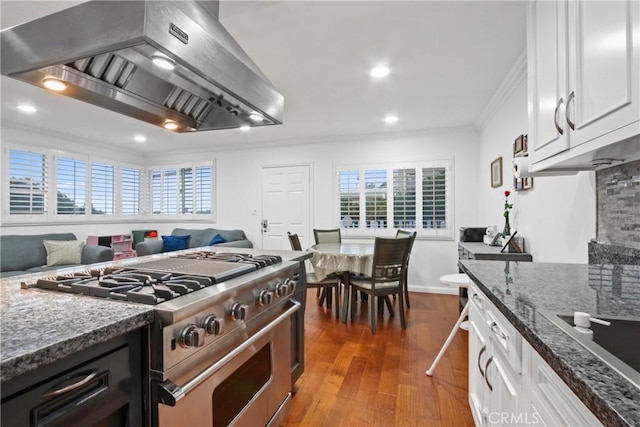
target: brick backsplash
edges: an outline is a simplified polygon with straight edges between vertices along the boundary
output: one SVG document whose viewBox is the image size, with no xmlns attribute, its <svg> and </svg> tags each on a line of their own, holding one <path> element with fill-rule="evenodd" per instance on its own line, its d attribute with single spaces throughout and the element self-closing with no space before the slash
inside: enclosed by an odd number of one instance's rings
<svg viewBox="0 0 640 427">
<path fill-rule="evenodd" d="M 612 243 L 636 248 L 640 246 L 640 160 L 596 171 L 597 213 L 597 242 L 602 243 Z"/>
</svg>

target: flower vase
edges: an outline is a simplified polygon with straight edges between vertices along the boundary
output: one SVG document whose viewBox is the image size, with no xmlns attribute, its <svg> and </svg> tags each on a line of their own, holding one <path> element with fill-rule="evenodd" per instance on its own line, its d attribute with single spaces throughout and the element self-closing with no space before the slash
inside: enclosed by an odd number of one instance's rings
<svg viewBox="0 0 640 427">
<path fill-rule="evenodd" d="M 502 233 L 502 235 L 506 237 L 511 235 L 510 230 L 509 216 L 505 216 L 505 224 Z"/>
</svg>

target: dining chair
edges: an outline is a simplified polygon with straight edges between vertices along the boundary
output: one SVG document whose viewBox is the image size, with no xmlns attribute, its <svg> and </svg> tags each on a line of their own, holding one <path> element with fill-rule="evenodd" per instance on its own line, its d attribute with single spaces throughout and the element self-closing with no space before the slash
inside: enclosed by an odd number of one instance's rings
<svg viewBox="0 0 640 427">
<path fill-rule="evenodd" d="M 335 297 L 336 317 L 340 318 L 340 288 L 341 282 L 339 277 L 335 276 L 331 276 L 320 282 L 313 271 L 308 271 L 305 267 L 306 275 L 306 282 L 307 288 L 317 288 L 320 292 L 319 306 L 323 306 L 326 300 L 327 308 L 331 308 L 332 304 L 332 296 L 331 292 L 332 288 L 335 289 Z M 298 234 L 287 233 L 292 250 L 297 251 L 301 251 L 302 249 Z"/>
<path fill-rule="evenodd" d="M 316 244 L 327 243 L 341 243 L 341 233 L 340 229 L 313 229 Z"/>
<path fill-rule="evenodd" d="M 407 308 L 410 308 L 410 304 L 408 288 L 408 269 L 410 256 L 415 238 L 418 233 L 405 230 L 398 229 L 396 233 L 396 238 L 411 238 L 412 240 L 411 244 L 409 248 L 409 253 L 406 261 L 407 265 L 405 271 L 404 288 L 404 292 L 405 300 Z"/>
<path fill-rule="evenodd" d="M 371 331 L 375 335 L 377 319 L 376 311 L 378 298 L 384 298 L 389 306 L 388 296 L 398 294 L 401 325 L 402 329 L 406 329 L 406 324 L 404 308 L 404 286 L 406 266 L 406 261 L 412 242 L 412 238 L 389 238 L 375 237 L 372 271 L 371 277 L 353 278 L 350 283 L 351 289 L 351 314 L 352 322 L 355 318 L 356 290 L 370 296 L 369 308 L 371 319 Z"/>
</svg>

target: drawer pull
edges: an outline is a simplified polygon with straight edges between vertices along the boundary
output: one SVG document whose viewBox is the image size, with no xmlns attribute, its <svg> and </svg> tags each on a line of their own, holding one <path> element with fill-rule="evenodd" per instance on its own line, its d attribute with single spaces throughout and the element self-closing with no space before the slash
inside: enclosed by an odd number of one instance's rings
<svg viewBox="0 0 640 427">
<path fill-rule="evenodd" d="M 489 381 L 488 376 L 488 370 L 489 366 L 493 361 L 493 356 L 490 356 L 485 366 L 485 381 L 490 391 L 494 390 L 493 389 L 493 387 Z"/>
<path fill-rule="evenodd" d="M 492 332 L 500 338 L 504 340 L 508 339 L 507 338 L 506 334 L 501 330 L 495 321 L 491 323 L 490 328 Z"/>
<path fill-rule="evenodd" d="M 480 303 L 482 302 L 482 297 L 481 299 L 477 293 L 474 293 L 472 296 L 472 298 L 476 301 Z"/>
<path fill-rule="evenodd" d="M 486 345 L 483 345 L 478 354 L 478 368 L 480 372 L 483 377 L 485 376 L 485 372 L 483 371 L 481 363 L 481 358 L 482 354 L 486 351 Z"/>
<path fill-rule="evenodd" d="M 66 380 L 61 383 L 58 383 L 53 389 L 42 395 L 43 397 L 47 397 L 60 395 L 76 389 L 86 384 L 94 378 L 98 374 L 98 369 L 93 369 L 95 370 L 80 372 L 77 376 L 84 375 L 82 379 L 72 384 L 56 389 L 59 385 L 64 383 Z"/>
</svg>

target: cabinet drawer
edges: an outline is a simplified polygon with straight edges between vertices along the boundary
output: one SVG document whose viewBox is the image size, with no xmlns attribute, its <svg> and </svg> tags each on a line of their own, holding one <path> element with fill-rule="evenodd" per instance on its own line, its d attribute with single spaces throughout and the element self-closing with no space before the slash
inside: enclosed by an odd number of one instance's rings
<svg viewBox="0 0 640 427">
<path fill-rule="evenodd" d="M 485 313 L 485 306 L 486 296 L 475 287 L 476 286 L 471 285 L 468 289 L 468 297 L 473 307 L 475 307 L 479 313 L 481 313 L 483 317 Z"/>
<path fill-rule="evenodd" d="M 537 409 L 538 415 L 545 425 L 564 425 L 571 426 L 575 425 L 602 426 L 600 422 L 547 364 L 536 351 L 530 347 L 526 350 L 530 353 L 530 364 L 528 368 L 530 380 L 529 389 L 532 406 Z"/>
<path fill-rule="evenodd" d="M 487 326 L 490 332 L 490 339 L 495 343 L 493 347 L 503 355 L 510 366 L 517 373 L 521 373 L 522 369 L 522 336 L 516 331 L 514 326 L 491 304 L 486 306 L 485 317 Z"/>
<path fill-rule="evenodd" d="M 87 362 L 71 370 L 54 375 L 43 383 L 7 399 L 2 401 L 2 425 L 18 427 L 25 426 L 81 426 L 92 425 L 118 411 L 129 403 L 131 392 L 131 376 L 129 347 L 127 346 Z"/>
</svg>

